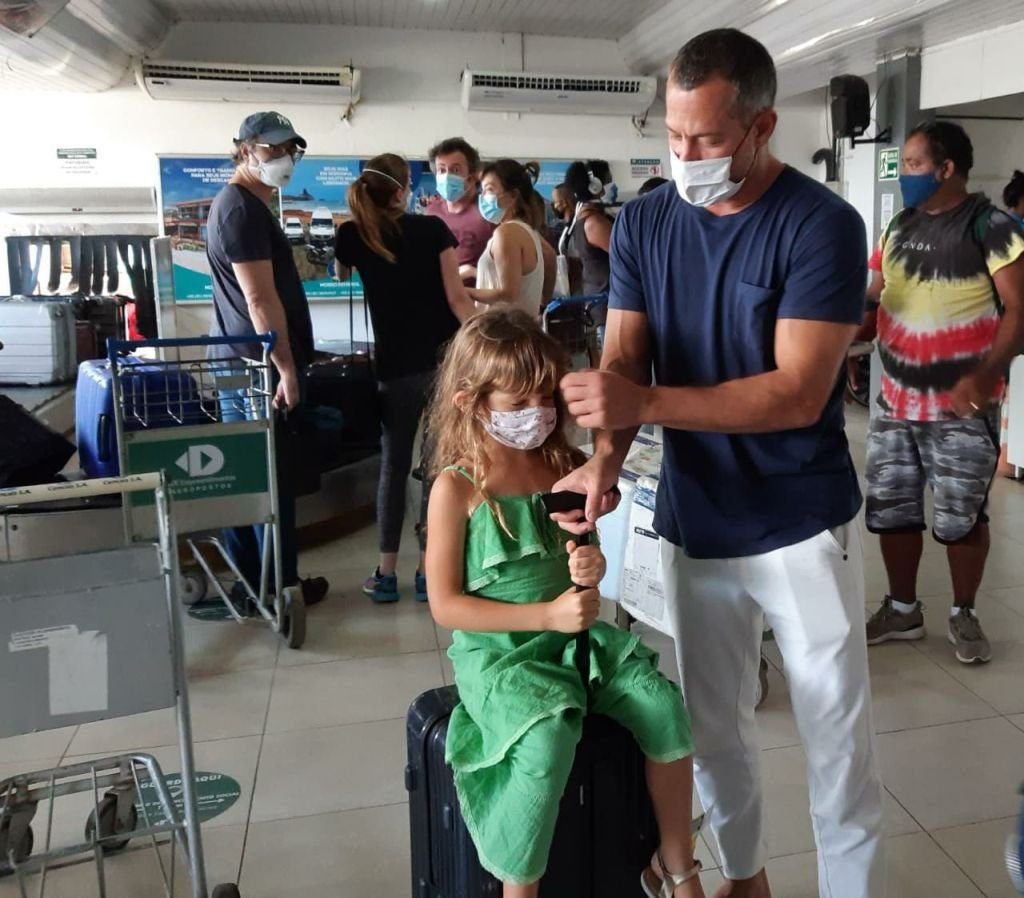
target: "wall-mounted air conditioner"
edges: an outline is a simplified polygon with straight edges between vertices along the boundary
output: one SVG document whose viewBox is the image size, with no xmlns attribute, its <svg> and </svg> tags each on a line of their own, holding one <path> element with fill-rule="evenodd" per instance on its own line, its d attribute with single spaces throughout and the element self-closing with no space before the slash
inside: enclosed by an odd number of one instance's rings
<svg viewBox="0 0 1024 898">
<path fill-rule="evenodd" d="M 622 75 L 606 76 L 556 75 L 525 72 L 476 71 L 466 69 L 462 77 L 462 105 L 467 110 L 474 110 L 568 114 L 643 115 L 656 97 L 657 81 L 655 77 Z"/>
<path fill-rule="evenodd" d="M 360 70 L 350 66 L 336 68 L 199 63 L 144 59 L 136 66 L 136 79 L 140 87 L 153 99 L 231 101 L 274 103 L 306 103 L 351 106 L 360 100 Z"/>
</svg>

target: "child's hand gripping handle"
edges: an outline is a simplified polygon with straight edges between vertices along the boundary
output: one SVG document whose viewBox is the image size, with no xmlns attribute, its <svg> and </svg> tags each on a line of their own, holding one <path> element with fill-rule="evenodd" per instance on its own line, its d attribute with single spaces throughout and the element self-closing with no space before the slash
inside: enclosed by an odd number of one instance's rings
<svg viewBox="0 0 1024 898">
<path fill-rule="evenodd" d="M 546 511 L 550 514 L 575 510 L 584 510 L 586 503 L 586 494 L 567 491 L 562 491 L 553 493 L 546 493 L 541 496 Z M 590 674 L 589 631 L 583 630 L 576 635 L 576 662 L 585 688 L 589 692 Z M 582 533 L 575 536 L 575 541 L 579 546 L 588 545 L 590 533 Z M 586 588 L 576 583 L 576 590 L 581 591 Z"/>
</svg>

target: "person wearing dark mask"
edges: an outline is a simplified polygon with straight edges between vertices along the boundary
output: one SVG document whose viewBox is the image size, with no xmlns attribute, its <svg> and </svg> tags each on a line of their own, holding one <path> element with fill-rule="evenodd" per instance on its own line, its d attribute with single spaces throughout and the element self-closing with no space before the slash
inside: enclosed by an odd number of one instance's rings
<svg viewBox="0 0 1024 898">
<path fill-rule="evenodd" d="M 613 222 L 600 199 L 605 195 L 605 185 L 600 176 L 605 173 L 610 180 L 610 173 L 600 165 L 595 166 L 592 161 L 575 161 L 566 170 L 565 183 L 572 193 L 574 205 L 573 215 L 561 237 L 559 248 L 561 253 L 580 260 L 582 272 L 581 292 L 585 295 L 593 295 L 607 292 L 609 277 L 609 250 Z"/>
<path fill-rule="evenodd" d="M 314 344 L 309 306 L 288 240 L 269 205 L 277 190 L 286 187 L 307 145 L 286 117 L 276 112 L 257 112 L 245 118 L 241 125 L 232 156 L 236 172 L 213 201 L 207 224 L 207 250 L 214 298 L 210 336 L 251 336 L 272 331 L 278 336 L 271 356 L 276 382 L 275 407 L 284 413 L 298 405 L 301 370 L 313 360 Z M 329 585 L 323 577 L 299 580 L 294 498 L 279 486 L 279 505 L 283 586 L 300 585 L 306 606 L 323 600 Z M 261 573 L 263 526 L 233 528 L 224 532 L 224 546 L 250 585 L 258 589 Z M 247 390 L 222 390 L 219 394 L 222 421 L 244 420 L 252 414 Z M 244 341 L 233 345 L 210 347 L 210 358 L 261 360 L 263 347 L 257 342 Z M 240 598 L 243 593 L 237 586 L 232 595 Z"/>
<path fill-rule="evenodd" d="M 867 529 L 879 535 L 890 591 L 867 625 L 868 644 L 924 638 L 924 617 L 915 591 L 925 528 L 924 490 L 930 486 L 934 496 L 933 537 L 945 546 L 952 582 L 952 605 L 949 610 L 948 636 L 960 663 L 982 663 L 991 659 L 991 648 L 973 609 L 990 545 L 986 503 L 998 456 L 998 409 L 1008 365 L 1024 341 L 1024 232 L 1009 215 L 995 208 L 982 193 L 968 194 L 967 181 L 973 162 L 973 145 L 963 128 L 949 121 L 930 121 L 913 128 L 903 147 L 899 181 L 905 207 L 890 222 L 880 240 L 882 285 L 877 325 L 882 381 L 878 412 L 871 419 L 867 443 Z"/>
<path fill-rule="evenodd" d="M 477 276 L 476 265 L 495 229 L 495 225 L 482 217 L 478 205 L 478 195 L 480 187 L 480 156 L 476 149 L 461 137 L 454 137 L 442 141 L 430 149 L 429 158 L 435 173 L 438 196 L 426 206 L 426 214 L 441 217 L 457 240 L 456 255 L 459 265 L 459 272 L 465 284 L 473 287 Z"/>
<path fill-rule="evenodd" d="M 1015 170 L 1012 177 L 1003 190 L 1003 202 L 1009 215 L 1024 228 L 1024 173 L 1019 170 Z"/>
<path fill-rule="evenodd" d="M 549 220 L 545 235 L 548 242 L 553 248 L 558 248 L 561 236 L 570 221 L 571 221 L 575 204 L 568 186 L 563 182 L 552 189 L 550 207 L 553 214 L 553 221 Z"/>
</svg>

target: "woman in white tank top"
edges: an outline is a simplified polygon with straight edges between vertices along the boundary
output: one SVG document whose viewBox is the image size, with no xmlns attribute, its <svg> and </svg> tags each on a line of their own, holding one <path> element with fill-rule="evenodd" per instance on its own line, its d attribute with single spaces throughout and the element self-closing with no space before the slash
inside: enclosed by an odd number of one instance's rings
<svg viewBox="0 0 1024 898">
<path fill-rule="evenodd" d="M 534 162 L 523 165 L 513 159 L 501 159 L 486 166 L 481 177 L 480 211 L 484 218 L 498 225 L 478 263 L 476 288 L 466 291 L 480 305 L 509 302 L 536 316 L 552 296 L 555 277 L 555 254 L 550 245 L 542 239 L 539 230 L 544 221 L 544 203 L 533 186 L 540 166 Z"/>
</svg>

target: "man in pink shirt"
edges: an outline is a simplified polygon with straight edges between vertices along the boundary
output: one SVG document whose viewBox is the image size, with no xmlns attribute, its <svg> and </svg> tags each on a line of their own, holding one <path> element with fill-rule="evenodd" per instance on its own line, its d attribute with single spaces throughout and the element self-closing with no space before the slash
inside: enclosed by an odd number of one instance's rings
<svg viewBox="0 0 1024 898">
<path fill-rule="evenodd" d="M 460 136 L 441 141 L 429 151 L 429 158 L 435 173 L 438 194 L 427 206 L 427 213 L 443 219 L 458 241 L 456 252 L 460 273 L 465 283 L 470 286 L 475 285 L 477 263 L 496 227 L 484 219 L 478 208 L 480 157 L 478 152 Z"/>
</svg>

